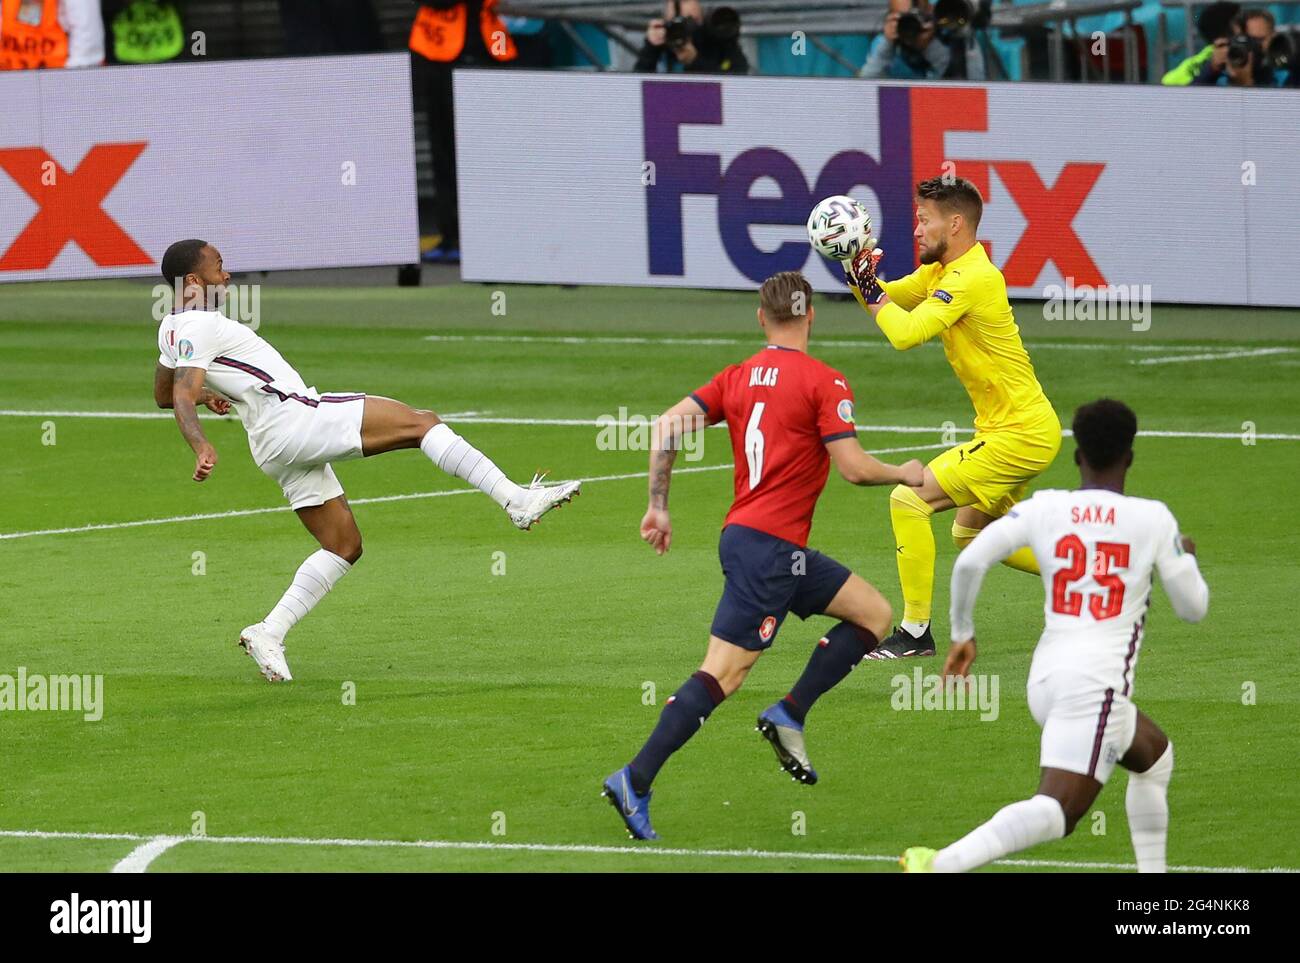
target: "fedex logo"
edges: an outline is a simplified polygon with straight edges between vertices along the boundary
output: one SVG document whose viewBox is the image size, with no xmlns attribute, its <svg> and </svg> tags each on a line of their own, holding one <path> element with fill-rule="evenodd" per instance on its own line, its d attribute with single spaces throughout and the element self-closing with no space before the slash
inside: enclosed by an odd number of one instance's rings
<svg viewBox="0 0 1300 963">
<path fill-rule="evenodd" d="M 912 232 L 914 183 L 943 173 L 946 160 L 978 187 L 987 205 L 999 202 L 990 193 L 990 171 L 995 171 L 1027 225 L 1001 267 L 1009 287 L 1032 287 L 1049 261 L 1077 284 L 1101 285 L 1107 282 L 1071 225 L 1105 167 L 1102 163 L 1069 162 L 1049 186 L 1027 161 L 949 157 L 943 144 L 948 131 L 987 131 L 987 90 L 976 87 L 944 88 L 877 87 L 880 142 L 879 158 L 854 149 L 832 155 L 811 184 L 796 160 L 776 148 L 756 147 L 740 152 L 724 170 L 718 154 L 683 152 L 679 140 L 682 126 L 723 124 L 723 82 L 642 82 L 644 157 L 654 164 L 655 182 L 647 187 L 646 205 L 650 275 L 684 276 L 682 199 L 687 195 L 716 196 L 719 235 L 728 258 L 744 276 L 757 283 L 776 272 L 803 269 L 811 246 L 805 241 L 786 241 L 771 252 L 756 247 L 750 236 L 750 225 L 803 225 L 816 201 L 833 194 L 848 193 L 857 185 L 869 186 L 881 204 L 882 224 L 876 225 L 885 254 L 882 269 L 887 276 L 898 277 L 916 268 Z M 771 178 L 780 188 L 780 197 L 750 197 L 753 185 L 761 178 Z"/>
<path fill-rule="evenodd" d="M 146 142 L 95 144 L 74 171 L 65 171 L 42 147 L 0 149 L 0 167 L 40 208 L 0 257 L 0 271 L 37 271 L 47 269 L 68 242 L 77 243 L 96 265 L 107 267 L 152 264 L 152 259 L 100 205 L 147 146 Z"/>
</svg>

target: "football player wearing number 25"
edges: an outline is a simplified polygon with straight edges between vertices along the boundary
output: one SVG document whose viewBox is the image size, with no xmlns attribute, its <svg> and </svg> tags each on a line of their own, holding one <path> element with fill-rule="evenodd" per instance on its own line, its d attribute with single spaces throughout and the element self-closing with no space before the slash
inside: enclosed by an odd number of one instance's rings
<svg viewBox="0 0 1300 963">
<path fill-rule="evenodd" d="M 1046 622 L 1032 659 L 1027 686 L 1029 709 L 1041 728 L 1040 783 L 1035 796 L 1007 806 L 962 839 L 939 851 L 913 846 L 900 860 L 908 872 L 964 872 L 1033 845 L 1067 835 L 1091 808 L 1116 764 L 1130 771 L 1125 806 L 1139 872 L 1165 872 L 1168 819 L 1167 790 L 1174 767 L 1173 745 L 1161 729 L 1133 703 L 1134 676 L 1156 571 L 1177 616 L 1194 623 L 1208 611 L 1208 589 L 1200 573 L 1192 541 L 1182 535 L 1173 514 L 1162 502 L 1124 495 L 1125 478 L 1132 461 L 1137 418 L 1122 402 L 1104 399 L 1079 407 L 1072 425 L 1082 486 L 1075 491 L 1043 490 L 985 528 L 959 558 L 951 576 L 951 645 L 944 668 L 945 678 L 966 679 L 976 655 L 973 613 L 978 590 L 988 569 L 1016 551 L 1031 548 L 1042 563 Z"/>
</svg>

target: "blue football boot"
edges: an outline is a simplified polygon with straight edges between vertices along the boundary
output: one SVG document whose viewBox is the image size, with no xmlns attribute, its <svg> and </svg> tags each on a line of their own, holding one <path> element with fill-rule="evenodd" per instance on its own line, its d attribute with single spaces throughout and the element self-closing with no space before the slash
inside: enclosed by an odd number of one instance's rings
<svg viewBox="0 0 1300 963">
<path fill-rule="evenodd" d="M 607 798 L 619 813 L 632 838 L 643 840 L 651 840 L 659 838 L 651 826 L 648 810 L 652 794 L 649 790 L 642 797 L 636 794 L 631 783 L 630 767 L 626 766 L 609 776 L 604 782 L 602 795 Z"/>
<path fill-rule="evenodd" d="M 819 778 L 812 767 L 806 752 L 803 733 L 804 725 L 795 721 L 786 708 L 784 702 L 778 702 L 763 711 L 758 718 L 756 728 L 772 746 L 783 770 L 790 774 L 794 780 L 809 785 L 815 784 Z"/>
</svg>

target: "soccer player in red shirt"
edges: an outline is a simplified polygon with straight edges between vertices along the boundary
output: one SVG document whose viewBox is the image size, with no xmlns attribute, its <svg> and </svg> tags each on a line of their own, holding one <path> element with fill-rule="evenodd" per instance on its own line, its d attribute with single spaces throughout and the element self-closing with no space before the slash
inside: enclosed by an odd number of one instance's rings
<svg viewBox="0 0 1300 963">
<path fill-rule="evenodd" d="M 672 529 L 667 504 L 672 465 L 683 434 L 726 420 L 734 449 L 735 497 L 720 537 L 719 551 L 725 582 L 702 666 L 666 703 L 655 729 L 635 759 L 604 781 L 604 795 L 615 805 L 634 839 L 658 839 L 649 821 L 650 784 L 670 755 L 683 746 L 724 698 L 736 691 L 763 650 L 771 645 L 787 613 L 827 615 L 839 621 L 816 645 L 805 671 L 788 695 L 759 715 L 758 729 L 773 747 L 784 770 L 806 785 L 818 781 L 804 748 L 803 723 L 815 700 L 843 679 L 891 627 L 891 606 L 875 588 L 838 562 L 806 546 L 816 503 L 825 485 L 832 460 L 844 479 L 857 485 L 923 484 L 924 466 L 914 459 L 899 467 L 883 463 L 860 449 L 853 418 L 853 395 L 844 375 L 806 354 L 813 317 L 811 285 L 799 272 L 782 272 L 762 284 L 758 320 L 767 337 L 768 346 L 744 362 L 730 366 L 661 416 L 654 428 L 650 460 L 649 506 L 641 524 L 641 535 L 661 556 L 671 547 Z"/>
</svg>

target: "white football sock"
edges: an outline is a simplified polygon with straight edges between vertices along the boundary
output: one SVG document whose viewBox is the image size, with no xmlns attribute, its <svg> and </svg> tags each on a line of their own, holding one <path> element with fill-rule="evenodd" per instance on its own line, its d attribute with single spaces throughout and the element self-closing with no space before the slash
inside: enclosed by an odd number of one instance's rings
<svg viewBox="0 0 1300 963">
<path fill-rule="evenodd" d="M 263 621 L 269 628 L 283 639 L 289 630 L 315 606 L 352 567 L 350 563 L 334 553 L 321 549 L 309 556 L 298 569 L 292 583 L 281 599 Z"/>
<path fill-rule="evenodd" d="M 900 628 L 907 632 L 915 638 L 920 638 L 930 624 L 928 620 L 924 621 L 912 621 L 904 619 L 900 624 Z"/>
<path fill-rule="evenodd" d="M 489 496 L 503 508 L 523 493 L 523 489 L 506 477 L 502 471 L 485 455 L 473 447 L 443 422 L 428 431 L 421 441 L 420 448 L 439 468 L 448 473 L 463 479 Z"/>
<path fill-rule="evenodd" d="M 1172 775 L 1174 761 L 1172 743 L 1169 743 L 1165 751 L 1151 768 L 1141 773 L 1130 773 L 1126 798 L 1126 809 L 1138 870 L 1143 873 L 1166 873 L 1166 848 L 1168 821 L 1167 789 Z"/>
<path fill-rule="evenodd" d="M 995 860 L 1045 841 L 1062 838 L 1065 833 L 1065 816 L 1060 804 L 1054 797 L 1038 794 L 1029 799 L 1008 805 L 995 814 L 993 818 L 958 841 L 938 852 L 933 860 L 933 871 L 937 873 L 966 872 Z"/>
</svg>

